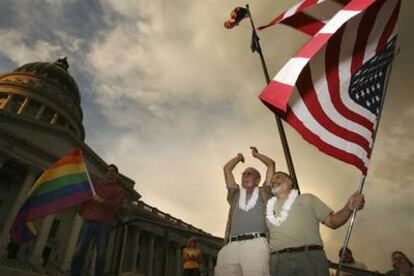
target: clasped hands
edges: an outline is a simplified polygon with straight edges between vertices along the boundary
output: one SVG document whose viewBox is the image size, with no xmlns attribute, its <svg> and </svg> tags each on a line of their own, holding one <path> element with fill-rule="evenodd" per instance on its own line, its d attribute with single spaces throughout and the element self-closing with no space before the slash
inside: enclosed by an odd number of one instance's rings
<svg viewBox="0 0 414 276">
<path fill-rule="evenodd" d="M 252 154 L 252 156 L 256 158 L 257 158 L 257 157 L 259 153 L 256 147 L 252 146 L 250 147 Z M 245 159 L 242 153 L 238 153 L 237 156 L 239 160 L 240 161 L 244 163 L 245 161 Z"/>
</svg>

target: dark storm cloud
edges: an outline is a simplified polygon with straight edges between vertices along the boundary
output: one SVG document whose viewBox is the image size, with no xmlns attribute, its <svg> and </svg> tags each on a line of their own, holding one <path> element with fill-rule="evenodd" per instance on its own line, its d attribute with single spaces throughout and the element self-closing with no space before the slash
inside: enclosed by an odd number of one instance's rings
<svg viewBox="0 0 414 276">
<path fill-rule="evenodd" d="M 15 66 L 14 62 L 8 57 L 6 56 L 2 53 L 0 53 L 0 72 L 4 72 L 8 71 Z"/>
<path fill-rule="evenodd" d="M 108 27 L 108 18 L 104 16 L 102 6 L 99 1 L 46 1 L 42 0 L 30 1 L 23 1 L 2 1 L 2 8 L 0 11 L 0 24 L 1 28 L 18 30 L 25 33 L 24 42 L 30 44 L 37 40 L 50 41 L 65 46 L 65 37 L 69 36 L 80 40 L 79 50 L 85 51 L 88 45 L 88 41 L 94 40 L 103 31 Z"/>
</svg>

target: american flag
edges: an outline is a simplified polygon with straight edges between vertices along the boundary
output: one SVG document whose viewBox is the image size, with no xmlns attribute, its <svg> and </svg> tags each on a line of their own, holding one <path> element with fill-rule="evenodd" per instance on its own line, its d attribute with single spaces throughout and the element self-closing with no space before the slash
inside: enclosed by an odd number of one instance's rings
<svg viewBox="0 0 414 276">
<path fill-rule="evenodd" d="M 396 26 L 401 0 L 338 0 L 340 10 L 326 23 L 303 13 L 307 8 L 323 8 L 320 4 L 326 0 L 305 0 L 271 21 L 266 27 L 279 23 L 287 24 L 299 30 L 312 35 L 311 39 L 286 63 L 260 95 L 260 99 L 271 109 L 281 115 L 283 119 L 300 133 L 303 138 L 323 152 L 356 167 L 366 174 L 372 150 L 373 136 L 381 109 L 386 90 L 386 80 L 393 57 L 396 39 Z"/>
</svg>

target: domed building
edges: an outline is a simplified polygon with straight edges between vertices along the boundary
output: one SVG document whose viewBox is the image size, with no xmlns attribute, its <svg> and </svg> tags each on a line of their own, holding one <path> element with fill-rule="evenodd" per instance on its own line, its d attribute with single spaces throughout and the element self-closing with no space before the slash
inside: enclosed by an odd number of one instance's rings
<svg viewBox="0 0 414 276">
<path fill-rule="evenodd" d="M 85 131 L 82 124 L 82 112 L 80 104 L 80 99 L 79 90 L 76 83 L 72 77 L 67 71 L 69 66 L 66 59 L 60 59 L 53 63 L 39 62 L 29 63 L 18 68 L 12 72 L 5 74 L 0 77 L 0 108 L 13 114 L 16 114 L 23 119 L 45 124 L 53 125 L 53 128 L 66 129 L 80 141 L 84 141 L 85 137 Z"/>
<path fill-rule="evenodd" d="M 90 173 L 103 178 L 108 164 L 85 143 L 85 130 L 82 122 L 83 118 L 79 88 L 68 70 L 69 65 L 65 57 L 54 62 L 35 62 L 26 64 L 10 72 L 0 75 L 0 275 L 35 275 L 39 273 L 54 275 L 66 275 L 77 244 L 82 219 L 77 215 L 79 208 L 71 208 L 34 222 L 38 232 L 37 239 L 22 245 L 17 252 L 10 252 L 10 240 L 9 229 L 31 185 L 42 172 L 61 157 L 70 151 L 77 148 L 82 150 Z M 211 276 L 217 252 L 221 245 L 222 240 L 151 206 L 140 200 L 141 196 L 134 188 L 135 182 L 121 173 L 119 180 L 127 195 L 118 223 L 113 229 L 109 243 L 106 270 L 107 275 L 181 275 L 181 250 L 189 236 L 197 236 L 204 255 L 204 269 Z M 85 269 L 91 271 L 93 267 L 92 248 Z"/>
</svg>

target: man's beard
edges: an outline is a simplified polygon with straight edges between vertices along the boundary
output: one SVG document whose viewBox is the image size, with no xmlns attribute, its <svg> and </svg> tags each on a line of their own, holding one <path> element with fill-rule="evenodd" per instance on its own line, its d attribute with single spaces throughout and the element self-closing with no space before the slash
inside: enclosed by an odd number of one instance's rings
<svg viewBox="0 0 414 276">
<path fill-rule="evenodd" d="M 275 195 L 280 192 L 285 191 L 287 188 L 285 184 L 283 184 L 279 185 L 271 188 L 273 189 L 271 190 L 274 195 Z"/>
</svg>

